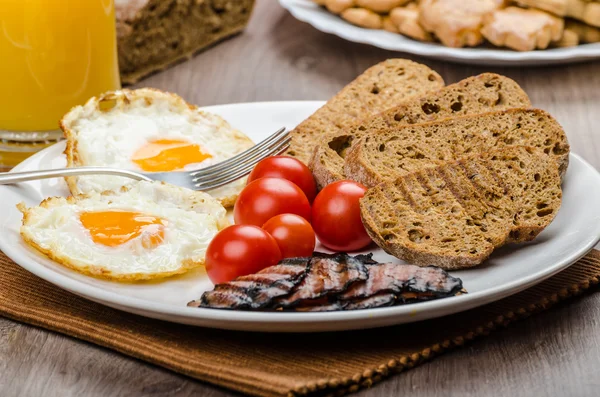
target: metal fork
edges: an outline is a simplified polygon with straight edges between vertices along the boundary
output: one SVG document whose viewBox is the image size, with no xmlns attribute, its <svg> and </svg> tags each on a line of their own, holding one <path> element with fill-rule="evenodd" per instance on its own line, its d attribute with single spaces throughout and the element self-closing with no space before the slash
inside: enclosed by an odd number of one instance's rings
<svg viewBox="0 0 600 397">
<path fill-rule="evenodd" d="M 163 181 L 194 190 L 208 190 L 220 187 L 241 178 L 250 173 L 253 167 L 261 160 L 269 156 L 283 153 L 289 146 L 291 139 L 285 129 L 281 128 L 275 133 L 251 148 L 215 165 L 188 172 L 166 172 L 146 173 L 107 167 L 87 167 L 67 168 L 21 172 L 12 172 L 0 173 L 0 184 L 12 184 L 27 181 L 41 179 L 71 176 L 102 174 L 128 177 L 133 179 L 150 181 L 155 180 Z"/>
</svg>

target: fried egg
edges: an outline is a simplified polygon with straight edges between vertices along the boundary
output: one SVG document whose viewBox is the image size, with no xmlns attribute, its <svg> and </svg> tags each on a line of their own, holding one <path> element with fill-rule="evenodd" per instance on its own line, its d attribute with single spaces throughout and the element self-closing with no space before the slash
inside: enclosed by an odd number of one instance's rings
<svg viewBox="0 0 600 397">
<path fill-rule="evenodd" d="M 87 166 L 106 166 L 148 172 L 180 171 L 193 170 L 216 164 L 253 146 L 253 142 L 241 132 L 234 129 L 220 116 L 199 110 L 176 95 L 146 88 L 135 90 L 123 90 L 111 92 L 90 99 L 85 105 L 75 107 L 63 117 L 60 124 L 67 140 L 66 154 L 68 167 Z M 76 194 L 114 190 L 132 183 L 132 179 L 103 175 L 67 177 L 66 179 L 72 194 Z M 244 178 L 208 192 L 226 207 L 231 207 L 246 182 Z"/>
<path fill-rule="evenodd" d="M 226 210 L 217 200 L 207 194 L 158 182 L 141 181 L 114 192 L 93 193 L 65 198 L 57 197 L 46 199 L 38 206 L 28 208 L 23 202 L 17 206 L 23 214 L 23 221 L 20 233 L 26 243 L 51 259 L 69 268 L 88 275 L 115 280 L 126 281 L 157 279 L 184 272 L 204 264 L 205 253 L 208 245 L 214 236 L 227 225 Z"/>
</svg>

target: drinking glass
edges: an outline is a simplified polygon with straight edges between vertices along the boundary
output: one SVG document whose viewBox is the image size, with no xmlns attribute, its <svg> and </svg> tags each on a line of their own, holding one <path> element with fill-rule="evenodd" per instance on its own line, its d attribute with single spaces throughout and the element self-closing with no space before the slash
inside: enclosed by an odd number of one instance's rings
<svg viewBox="0 0 600 397">
<path fill-rule="evenodd" d="M 116 42 L 114 0 L 2 0 L 0 6 L 0 169 L 5 170 L 12 167 L 30 155 L 63 137 L 58 126 L 59 120 L 72 107 L 83 103 L 91 97 L 106 91 L 120 88 Z"/>
</svg>

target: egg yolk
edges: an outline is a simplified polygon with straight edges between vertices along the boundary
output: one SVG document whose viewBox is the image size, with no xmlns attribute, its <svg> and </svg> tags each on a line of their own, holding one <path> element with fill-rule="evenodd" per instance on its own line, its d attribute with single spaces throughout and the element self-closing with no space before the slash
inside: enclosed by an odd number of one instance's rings
<svg viewBox="0 0 600 397">
<path fill-rule="evenodd" d="M 95 243 L 111 247 L 118 246 L 138 237 L 142 234 L 142 245 L 146 248 L 152 248 L 157 246 L 163 241 L 164 237 L 165 222 L 160 218 L 137 212 L 119 211 L 96 211 L 92 212 L 84 212 L 80 214 L 80 220 L 83 226 L 90 232 L 92 239 Z"/>
<path fill-rule="evenodd" d="M 157 172 L 181 170 L 188 164 L 199 163 L 207 159 L 212 157 L 210 154 L 203 152 L 200 146 L 183 140 L 167 139 L 160 139 L 149 142 L 137 150 L 132 157 L 131 160 L 143 170 L 150 172 Z"/>
</svg>

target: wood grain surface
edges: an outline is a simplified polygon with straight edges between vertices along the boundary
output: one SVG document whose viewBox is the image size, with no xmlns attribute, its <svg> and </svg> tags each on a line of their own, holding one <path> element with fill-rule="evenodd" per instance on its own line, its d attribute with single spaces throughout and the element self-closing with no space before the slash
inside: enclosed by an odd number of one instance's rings
<svg viewBox="0 0 600 397">
<path fill-rule="evenodd" d="M 552 113 L 566 129 L 573 150 L 596 167 L 600 167 L 600 62 L 550 67 L 526 68 L 476 67 L 433 61 L 353 43 L 320 32 L 294 19 L 272 0 L 259 0 L 247 32 L 198 55 L 193 59 L 147 79 L 137 85 L 154 87 L 178 93 L 193 103 L 205 105 L 253 101 L 327 99 L 370 65 L 390 57 L 407 57 L 426 64 L 438 71 L 448 83 L 487 71 L 502 73 L 516 80 L 528 92 L 534 105 Z M 596 396 L 600 394 L 600 293 L 591 294 L 524 321 L 405 373 L 395 376 L 372 388 L 355 394 L 362 397 L 409 395 L 413 397 L 430 396 Z M 0 397 L 23 396 L 195 396 L 220 397 L 237 395 L 80 341 L 0 318 Z"/>
</svg>

